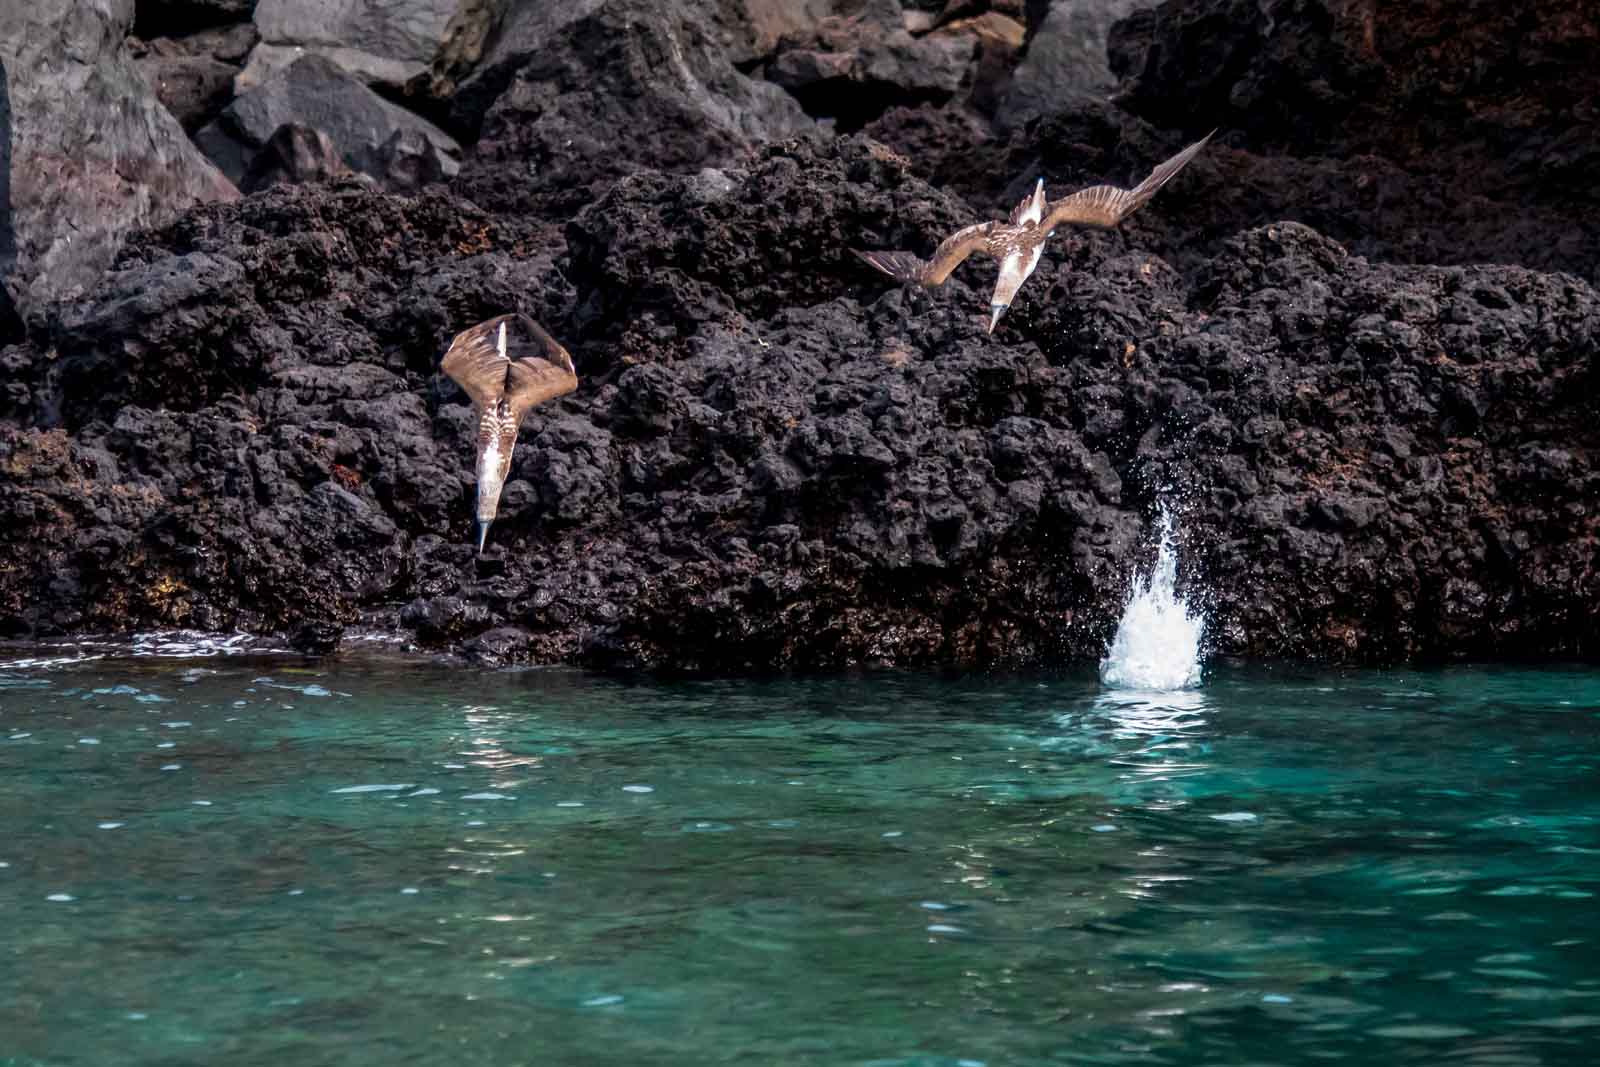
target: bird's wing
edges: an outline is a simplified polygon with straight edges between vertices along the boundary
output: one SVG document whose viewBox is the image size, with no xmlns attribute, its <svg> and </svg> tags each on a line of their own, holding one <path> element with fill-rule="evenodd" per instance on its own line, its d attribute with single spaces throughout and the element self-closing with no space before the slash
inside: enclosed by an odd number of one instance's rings
<svg viewBox="0 0 1600 1067">
<path fill-rule="evenodd" d="M 1043 195 L 1043 183 L 1042 178 L 1033 190 L 1023 197 L 1012 209 L 1008 217 L 1011 225 L 1019 226 L 1030 220 L 1036 223 L 1041 221 L 1043 210 L 1045 203 Z M 1034 210 L 1036 206 L 1041 210 L 1035 215 Z"/>
<path fill-rule="evenodd" d="M 1001 224 L 994 222 L 984 222 L 963 228 L 942 242 L 927 262 L 906 251 L 856 251 L 856 255 L 883 273 L 902 281 L 915 281 L 928 286 L 941 285 L 956 267 L 975 251 L 988 251 L 987 245 L 990 237 Z"/>
<path fill-rule="evenodd" d="M 499 354 L 497 339 L 500 324 L 509 322 L 514 316 L 504 315 L 493 318 L 461 332 L 453 339 L 442 361 L 441 369 L 458 384 L 478 407 L 490 407 L 505 395 L 507 359 Z"/>
<path fill-rule="evenodd" d="M 508 339 L 508 351 L 512 357 L 507 376 L 507 391 L 512 411 L 519 418 L 534 406 L 574 391 L 579 383 L 570 353 L 532 319 L 518 315 L 524 334 L 515 340 Z"/>
<path fill-rule="evenodd" d="M 855 255 L 882 273 L 903 282 L 920 281 L 927 263 L 909 251 L 866 251 L 852 249 Z"/>
<path fill-rule="evenodd" d="M 575 390 L 578 379 L 569 353 L 530 318 L 519 314 L 500 315 L 461 332 L 454 338 L 442 362 L 442 370 L 462 387 L 477 406 L 488 407 L 504 399 L 518 416 L 539 403 Z M 499 334 L 503 324 L 506 329 L 505 354 L 500 351 Z"/>
<path fill-rule="evenodd" d="M 1108 228 L 1113 227 L 1150 199 L 1173 177 L 1189 163 L 1214 135 L 1214 130 L 1204 138 L 1190 145 L 1155 168 L 1146 179 L 1130 190 L 1108 185 L 1092 186 L 1049 204 L 1042 226 L 1048 230 L 1060 225 L 1071 224 Z"/>
<path fill-rule="evenodd" d="M 932 286 L 942 284 L 959 264 L 975 252 L 989 252 L 988 244 L 991 237 L 1002 225 L 995 222 L 984 222 L 963 228 L 941 242 L 924 268 L 923 284 Z"/>
</svg>

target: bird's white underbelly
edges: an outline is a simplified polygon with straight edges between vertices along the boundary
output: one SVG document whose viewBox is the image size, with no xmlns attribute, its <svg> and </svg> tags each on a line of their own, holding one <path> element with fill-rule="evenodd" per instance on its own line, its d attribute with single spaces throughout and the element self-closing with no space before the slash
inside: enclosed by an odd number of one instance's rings
<svg viewBox="0 0 1600 1067">
<path fill-rule="evenodd" d="M 497 438 L 492 438 L 487 445 L 479 455 L 477 475 L 480 483 L 498 478 L 502 459 L 502 455 Z"/>
</svg>

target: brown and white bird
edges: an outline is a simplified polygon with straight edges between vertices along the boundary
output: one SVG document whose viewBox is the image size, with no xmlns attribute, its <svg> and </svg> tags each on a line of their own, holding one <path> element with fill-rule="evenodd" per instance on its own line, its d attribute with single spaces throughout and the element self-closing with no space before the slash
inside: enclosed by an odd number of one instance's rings
<svg viewBox="0 0 1600 1067">
<path fill-rule="evenodd" d="M 482 552 L 490 525 L 496 519 L 498 502 L 510 464 L 520 426 L 527 412 L 538 404 L 576 390 L 578 380 L 570 354 L 535 322 L 521 314 L 506 314 L 485 321 L 456 335 L 444 356 L 441 369 L 471 397 L 478 415 L 476 524 L 478 552 Z"/>
<path fill-rule="evenodd" d="M 989 254 L 1001 262 L 991 302 L 991 317 L 988 329 L 991 333 L 1023 284 L 1036 268 L 1047 238 L 1057 226 L 1069 224 L 1111 229 L 1147 201 L 1192 160 L 1214 135 L 1214 131 L 1157 166 L 1146 179 L 1130 190 L 1108 185 L 1091 186 L 1056 201 L 1046 202 L 1042 177 L 1031 194 L 1014 207 L 1007 222 L 990 221 L 965 227 L 943 241 L 926 262 L 908 251 L 857 251 L 857 255 L 879 271 L 898 280 L 932 287 L 941 285 L 959 264 L 976 251 Z"/>
</svg>

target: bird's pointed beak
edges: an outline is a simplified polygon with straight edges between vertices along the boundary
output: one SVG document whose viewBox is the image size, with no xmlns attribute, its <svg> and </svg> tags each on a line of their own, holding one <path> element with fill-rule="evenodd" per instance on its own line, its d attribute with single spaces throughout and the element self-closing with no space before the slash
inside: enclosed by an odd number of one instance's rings
<svg viewBox="0 0 1600 1067">
<path fill-rule="evenodd" d="M 1009 305 L 1003 304 L 993 304 L 991 307 L 992 316 L 988 328 L 988 333 L 992 334 L 1000 319 L 1007 310 Z"/>
<path fill-rule="evenodd" d="M 477 552 L 481 555 L 485 547 L 486 539 L 491 523 L 490 521 L 483 521 L 481 520 L 476 523 L 477 527 Z"/>
</svg>

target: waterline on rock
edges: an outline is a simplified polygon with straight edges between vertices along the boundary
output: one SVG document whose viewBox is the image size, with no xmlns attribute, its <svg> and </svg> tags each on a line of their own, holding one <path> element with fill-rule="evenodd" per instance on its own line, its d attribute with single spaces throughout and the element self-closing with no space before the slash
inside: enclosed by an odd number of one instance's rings
<svg viewBox="0 0 1600 1067">
<path fill-rule="evenodd" d="M 1193 609 L 1176 594 L 1176 551 L 1173 544 L 1173 523 L 1165 507 L 1160 514 L 1160 535 L 1156 565 L 1151 573 L 1135 585 L 1108 653 L 1099 665 L 1102 683 L 1113 688 L 1161 691 L 1191 688 L 1200 685 L 1202 670 L 1200 649 L 1206 623 L 1199 611 Z"/>
</svg>

